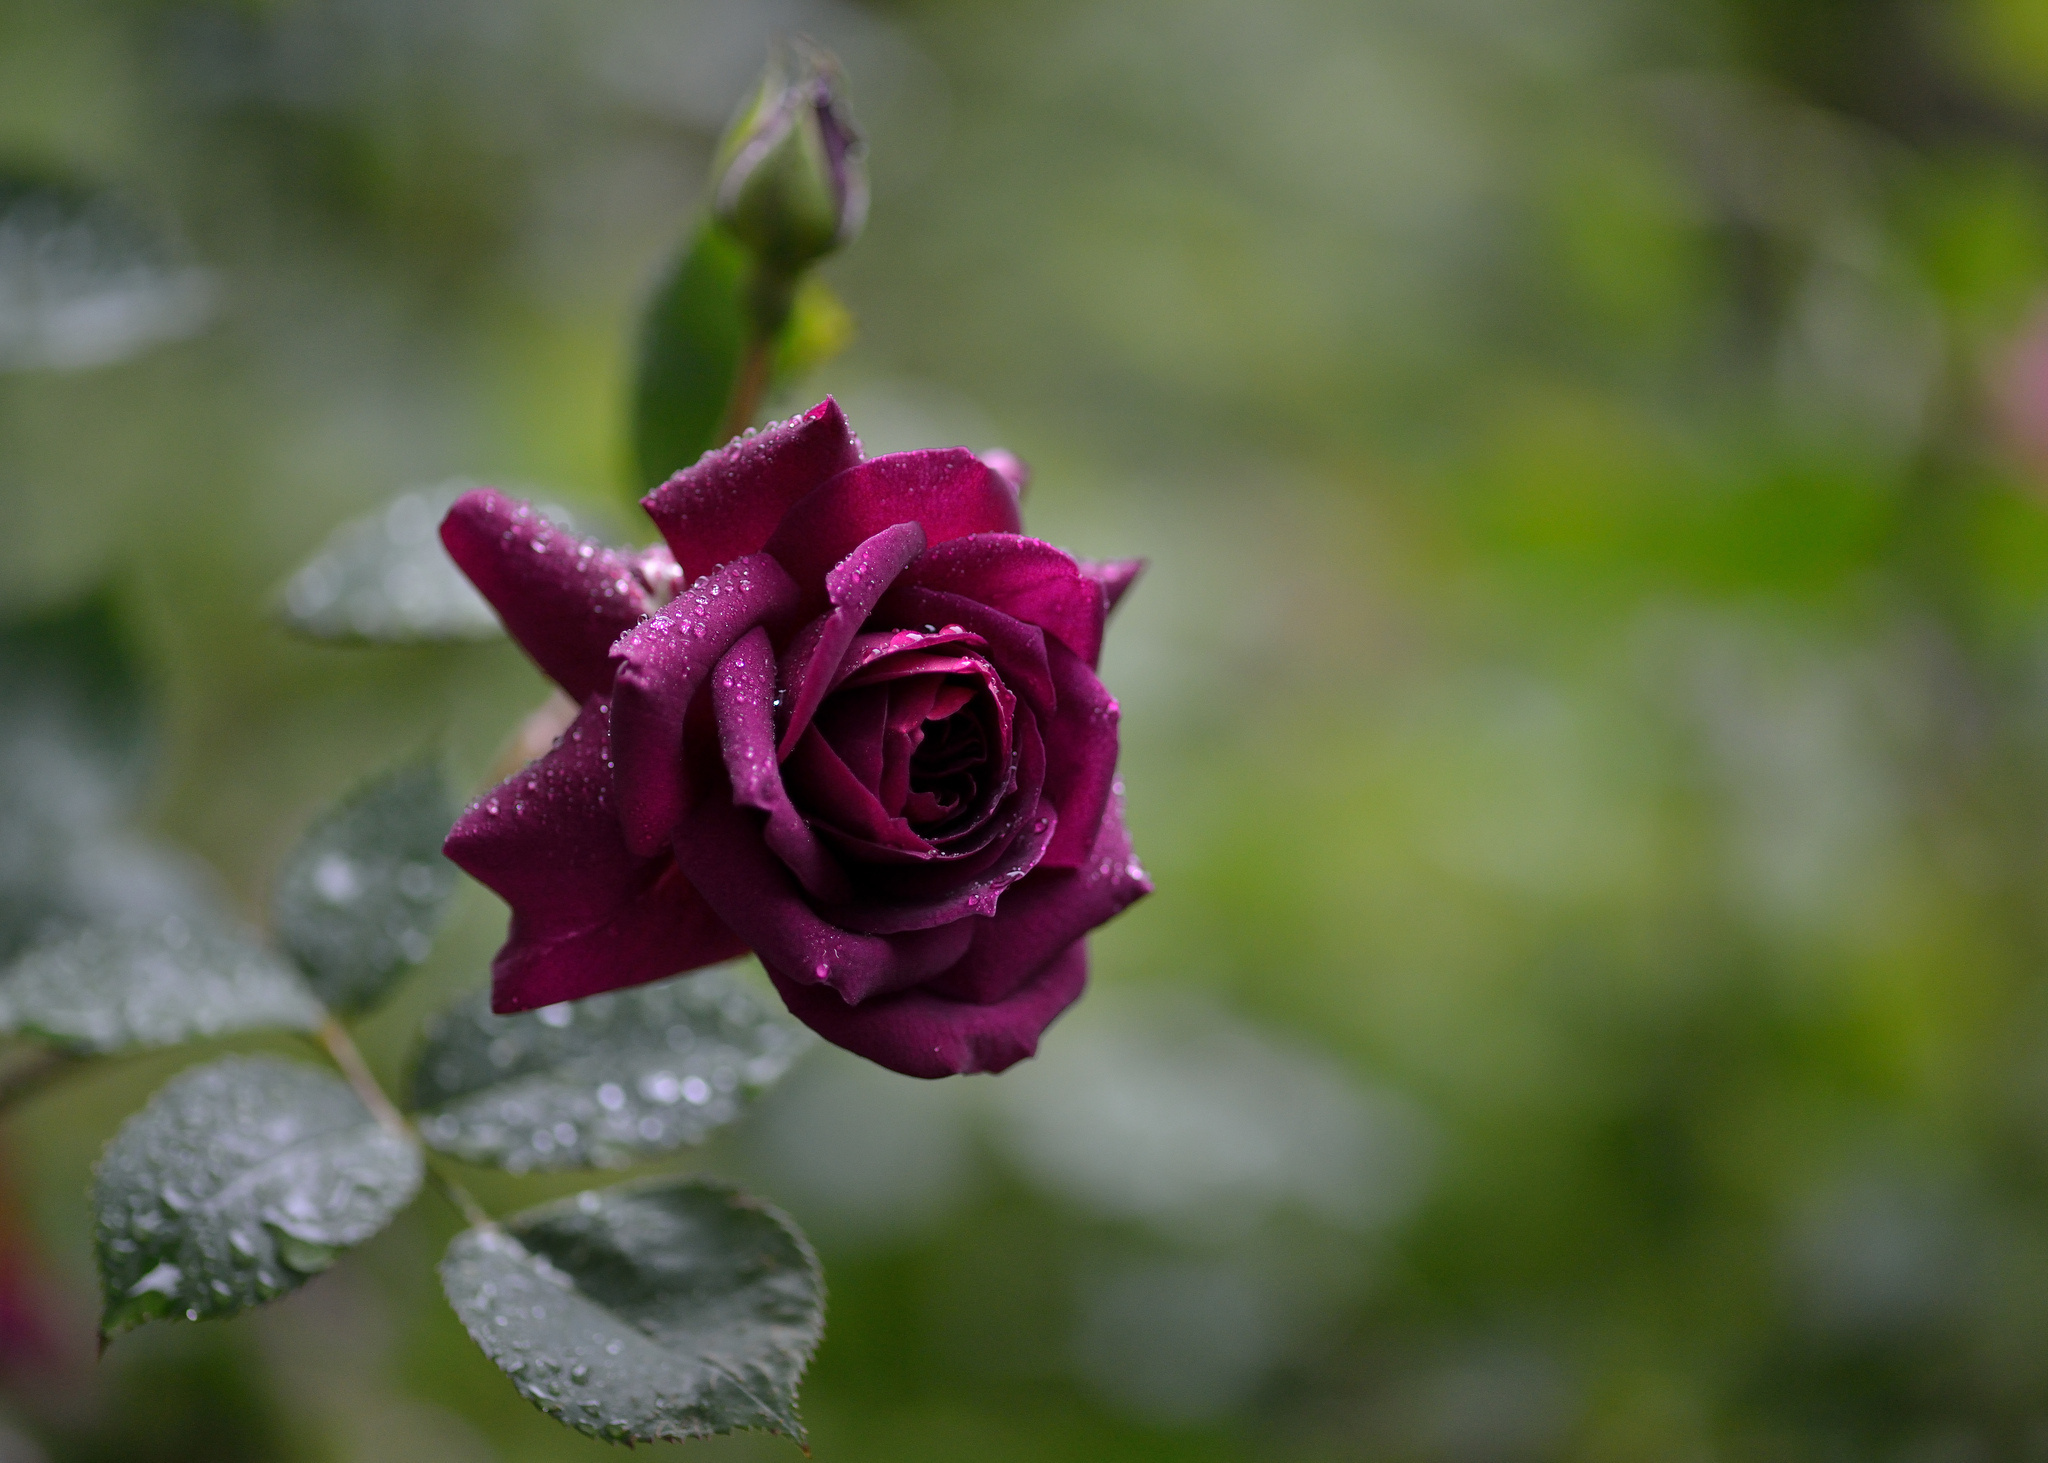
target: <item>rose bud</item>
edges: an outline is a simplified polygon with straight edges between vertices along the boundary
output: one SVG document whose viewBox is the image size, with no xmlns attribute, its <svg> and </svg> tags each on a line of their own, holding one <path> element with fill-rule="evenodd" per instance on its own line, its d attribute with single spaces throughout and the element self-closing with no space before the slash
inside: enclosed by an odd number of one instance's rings
<svg viewBox="0 0 2048 1463">
<path fill-rule="evenodd" d="M 774 272 L 791 275 L 856 238 L 865 220 L 867 193 L 862 144 L 839 99 L 837 64 L 825 53 L 799 41 L 772 59 L 759 87 L 722 140 L 713 168 L 712 209 L 717 220 Z"/>
<path fill-rule="evenodd" d="M 681 588 L 662 604 L 640 558 L 586 544 L 489 489 L 459 499 L 442 526 L 443 541 L 531 656 L 581 707 L 553 749 L 467 810 L 448 837 L 447 855 L 511 905 L 510 935 L 493 963 L 493 1009 L 514 1012 L 657 979 L 754 951 L 793 1014 L 829 1040 L 897 1071 L 923 1077 L 1002 1069 L 1034 1052 L 1041 1032 L 1083 990 L 1086 934 L 1150 889 L 1126 835 L 1116 774 L 1118 708 L 1095 675 L 1106 616 L 1142 568 L 1137 560 L 1090 565 L 1022 532 L 1014 476 L 961 448 L 867 458 L 830 398 L 808 413 L 710 453 L 643 500 L 673 556 Z"/>
</svg>

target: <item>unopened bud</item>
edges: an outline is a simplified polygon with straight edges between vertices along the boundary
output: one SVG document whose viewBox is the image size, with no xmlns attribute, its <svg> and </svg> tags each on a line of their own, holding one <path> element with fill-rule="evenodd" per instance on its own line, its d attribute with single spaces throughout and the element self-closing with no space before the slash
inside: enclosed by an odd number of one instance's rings
<svg viewBox="0 0 2048 1463">
<path fill-rule="evenodd" d="M 720 223 L 769 267 L 790 275 L 856 238 L 865 220 L 867 193 L 862 141 L 845 113 L 837 64 L 830 55 L 800 40 L 780 50 L 772 59 L 760 85 L 722 141 L 713 170 L 713 210 Z"/>
</svg>

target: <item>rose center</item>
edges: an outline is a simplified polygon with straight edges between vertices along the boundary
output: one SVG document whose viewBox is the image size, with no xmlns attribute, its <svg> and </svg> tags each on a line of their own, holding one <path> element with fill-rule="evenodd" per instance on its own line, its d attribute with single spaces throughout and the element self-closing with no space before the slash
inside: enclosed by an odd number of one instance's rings
<svg viewBox="0 0 2048 1463">
<path fill-rule="evenodd" d="M 981 791 L 981 776 L 989 755 L 988 735 L 972 706 L 940 719 L 929 720 L 911 734 L 916 741 L 909 760 L 909 791 L 903 811 L 914 827 L 942 823 L 975 803 Z"/>
</svg>

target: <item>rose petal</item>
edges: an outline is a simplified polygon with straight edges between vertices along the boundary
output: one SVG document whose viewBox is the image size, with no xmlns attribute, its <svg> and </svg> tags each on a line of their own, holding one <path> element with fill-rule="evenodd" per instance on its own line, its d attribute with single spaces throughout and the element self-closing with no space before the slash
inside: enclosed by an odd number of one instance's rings
<svg viewBox="0 0 2048 1463">
<path fill-rule="evenodd" d="M 839 927 L 869 934 L 890 935 L 948 925 L 966 919 L 996 915 L 1003 892 L 1025 878 L 1041 861 L 1045 847 L 1056 832 L 1056 817 L 1044 810 L 1004 844 L 999 857 L 970 877 L 957 879 L 952 887 L 917 902 L 865 898 L 842 907 L 829 907 L 823 912 Z M 929 864 L 911 875 L 955 872 Z"/>
<path fill-rule="evenodd" d="M 956 626 L 928 634 L 920 630 L 894 630 L 866 633 L 858 635 L 835 673 L 834 686 L 856 679 L 869 667 L 886 658 L 910 652 L 930 652 L 936 662 L 949 656 L 949 646 L 965 650 L 986 649 L 986 642 L 980 637 Z"/>
<path fill-rule="evenodd" d="M 440 525 L 440 536 L 451 557 L 497 611 L 507 630 L 543 671 L 579 701 L 608 687 L 612 673 L 607 651 L 619 635 L 640 621 L 652 606 L 631 557 L 585 541 L 555 526 L 530 507 L 490 489 L 477 489 L 458 498 Z"/>
<path fill-rule="evenodd" d="M 1100 586 L 1104 596 L 1105 614 L 1114 611 L 1125 594 L 1147 567 L 1148 561 L 1140 558 L 1104 561 L 1078 560 L 1081 572 Z"/>
<path fill-rule="evenodd" d="M 998 1002 L 1027 984 L 1047 960 L 1151 890 L 1151 885 L 1133 854 L 1122 816 L 1121 797 L 1113 795 L 1087 859 L 1074 870 L 1040 868 L 1008 890 L 994 919 L 976 922 L 974 945 L 959 963 L 928 985 L 934 993 L 967 1001 Z"/>
<path fill-rule="evenodd" d="M 773 699 L 775 691 L 774 657 L 766 631 L 757 627 L 745 636 L 719 663 L 712 679 L 713 703 L 723 754 L 735 801 L 767 814 L 763 838 L 814 897 L 841 902 L 851 897 L 845 874 L 789 800 L 776 756 Z"/>
<path fill-rule="evenodd" d="M 751 628 L 786 615 L 798 600 L 797 590 L 777 563 L 764 555 L 750 555 L 725 565 L 691 584 L 669 605 L 622 637 L 611 651 L 616 670 L 612 696 L 615 711 L 611 743 L 620 820 L 629 848 L 649 856 L 669 843 L 690 796 L 685 766 L 685 723 L 696 695 L 718 660 Z"/>
<path fill-rule="evenodd" d="M 1000 785 L 993 814 L 976 825 L 938 839 L 924 840 L 905 821 L 907 848 L 869 840 L 821 818 L 816 827 L 821 837 L 845 853 L 845 862 L 863 898 L 871 897 L 880 904 L 927 904 L 950 893 L 994 866 L 1020 837 L 1025 824 L 1053 812 L 1042 801 L 1045 767 L 1044 747 L 1034 718 L 1024 715 L 1017 720 L 1017 757 Z"/>
<path fill-rule="evenodd" d="M 894 583 L 907 565 L 927 548 L 925 533 L 915 522 L 897 523 L 866 539 L 826 575 L 826 589 L 832 608 L 808 643 L 806 657 L 788 679 L 795 698 L 778 750 L 786 758 L 824 697 L 836 671 L 883 593 Z"/>
<path fill-rule="evenodd" d="M 905 582 L 979 601 L 1023 622 L 1038 626 L 1092 665 L 1099 659 L 1105 610 L 1105 595 L 1098 584 L 1084 576 L 1073 557 L 1043 541 L 1013 534 L 977 534 L 934 545 L 904 575 Z"/>
<path fill-rule="evenodd" d="M 933 544 L 979 532 L 1017 532 L 1021 526 L 1014 494 L 1002 477 L 965 448 L 900 453 L 870 459 L 839 473 L 790 509 L 768 541 L 767 551 L 783 564 L 801 586 L 822 586 L 827 573 L 866 539 L 896 524 L 915 521 Z"/>
<path fill-rule="evenodd" d="M 979 921 L 969 920 L 892 937 L 856 934 L 828 923 L 814 910 L 785 866 L 767 848 L 750 823 L 753 815 L 720 795 L 700 798 L 683 820 L 675 845 L 676 862 L 707 903 L 740 938 L 748 942 L 769 971 L 800 985 L 829 986 L 844 998 L 856 1001 L 921 984 L 954 965 L 966 950 Z"/>
<path fill-rule="evenodd" d="M 1059 698 L 1056 714 L 1045 724 L 1048 770 L 1045 796 L 1060 811 L 1061 833 L 1046 851 L 1045 867 L 1076 867 L 1089 855 L 1089 846 L 1101 824 L 1115 778 L 1120 708 L 1087 665 L 1060 644 L 1049 646 L 1049 662 Z"/>
<path fill-rule="evenodd" d="M 984 1004 L 948 999 L 928 987 L 851 1006 L 826 989 L 770 974 L 791 1013 L 827 1040 L 903 1075 L 929 1079 L 974 1072 L 999 1072 L 1035 1054 L 1042 1033 L 1084 991 L 1087 974 L 1085 943 L 1078 940 L 1039 967 L 1002 1000 Z"/>
<path fill-rule="evenodd" d="M 1003 448 L 991 448 L 980 453 L 981 460 L 999 474 L 1008 484 L 1020 501 L 1028 490 L 1032 477 L 1030 467 L 1014 454 Z"/>
<path fill-rule="evenodd" d="M 866 785 L 815 725 L 808 730 L 786 764 L 787 775 L 827 838 L 837 833 L 850 836 L 855 850 L 920 859 L 931 857 L 931 847 L 900 816 L 892 814 L 879 799 L 876 788 Z"/>
<path fill-rule="evenodd" d="M 829 396 L 807 413 L 733 441 L 680 471 L 642 501 L 688 578 L 694 579 L 735 558 L 760 551 L 788 509 L 833 476 L 860 462 L 860 448 L 837 404 Z"/>
<path fill-rule="evenodd" d="M 883 597 L 876 617 L 915 629 L 931 624 L 936 632 L 957 628 L 978 636 L 987 646 L 987 657 L 1005 683 L 1041 714 L 1050 714 L 1057 701 L 1047 659 L 1045 632 L 977 601 L 953 593 L 920 588 L 899 582 Z"/>
<path fill-rule="evenodd" d="M 513 910 L 508 938 L 493 963 L 493 1009 L 502 1012 L 521 1010 L 658 979 L 743 953 L 745 947 L 709 910 L 667 856 L 638 858 L 625 846 L 613 808 L 605 751 L 609 704 L 601 697 L 592 699 L 551 752 L 495 789 L 459 819 L 445 842 L 446 856 L 502 897 Z"/>
</svg>

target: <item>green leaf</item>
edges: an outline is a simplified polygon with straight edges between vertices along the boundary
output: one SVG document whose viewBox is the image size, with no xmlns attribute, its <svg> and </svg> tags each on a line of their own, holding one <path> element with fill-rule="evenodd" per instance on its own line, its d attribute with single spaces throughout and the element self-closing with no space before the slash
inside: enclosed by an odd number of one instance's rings
<svg viewBox="0 0 2048 1463">
<path fill-rule="evenodd" d="M 193 334 L 210 314 L 213 291 L 208 275 L 184 264 L 167 232 L 113 195 L 56 175 L 15 172 L 0 176 L 0 369 L 76 370 L 110 364 L 130 357 L 155 344 Z"/>
<path fill-rule="evenodd" d="M 751 268 L 745 248 L 708 221 L 681 255 L 652 300 L 642 323 L 633 407 L 632 440 L 638 475 L 636 498 L 718 445 L 717 434 L 740 372 L 750 330 L 745 294 Z"/>
<path fill-rule="evenodd" d="M 346 1249 L 375 1235 L 415 1195 L 423 1174 L 422 1153 L 409 1139 L 379 1124 L 345 1083 L 326 1072 L 271 1057 L 230 1058 L 181 1073 L 120 1129 L 100 1162 L 94 1190 L 95 1245 L 104 1299 L 103 1335 L 112 1335 L 158 1317 L 197 1319 L 228 1316 L 296 1288 Z"/>
<path fill-rule="evenodd" d="M 289 627 L 310 637 L 330 641 L 396 644 L 491 639 L 502 633 L 496 614 L 445 552 L 437 526 L 453 502 L 473 484 L 457 482 L 403 493 L 376 512 L 338 527 L 315 555 L 291 576 L 279 595 L 278 614 Z"/>
<path fill-rule="evenodd" d="M 93 925 L 33 949 L 0 976 L 0 1033 L 36 1038 L 81 1055 L 170 1045 L 257 1029 L 314 1030 L 324 1013 L 299 976 L 252 938 L 215 919 L 173 913 L 149 922 Z"/>
<path fill-rule="evenodd" d="M 709 221 L 701 227 L 653 297 L 642 323 L 633 404 L 632 438 L 637 475 L 633 495 L 636 499 L 723 442 L 718 434 L 737 385 L 752 330 L 749 297 L 754 272 L 745 248 Z M 836 356 L 853 337 L 852 315 L 820 279 L 808 274 L 797 285 L 792 305 L 770 348 L 771 390 Z"/>
<path fill-rule="evenodd" d="M 455 1237 L 440 1268 L 445 1293 L 473 1338 L 535 1406 L 573 1428 L 615 1442 L 678 1440 L 756 1428 L 803 1439 L 795 1389 L 823 1330 L 823 1279 L 812 1249 L 786 1216 L 730 1189 L 698 1180 L 671 1178 L 583 1193 L 515 1216 L 500 1229 L 472 1229 Z"/>
<path fill-rule="evenodd" d="M 121 818 L 140 791 L 148 771 L 150 735 L 147 699 L 140 669 L 121 626 L 111 593 L 101 592 L 70 606 L 0 624 L 0 822 L 29 821 L 70 834 L 107 828 Z"/>
<path fill-rule="evenodd" d="M 142 674 L 122 632 L 111 594 L 101 592 L 74 605 L 0 623 L 0 966 L 33 945 L 134 904 L 156 913 L 180 909 L 195 897 L 175 860 L 115 832 L 142 790 L 150 766 L 150 717 Z"/>
<path fill-rule="evenodd" d="M 273 904 L 274 925 L 280 944 L 299 964 L 321 1001 L 338 1012 L 358 1012 L 378 1002 L 402 970 L 426 958 L 456 874 L 439 850 L 455 816 L 454 800 L 437 759 L 430 758 L 398 767 L 368 782 L 317 819 L 285 862 Z"/>
<path fill-rule="evenodd" d="M 696 1142 L 739 1115 L 744 1100 L 778 1080 L 811 1039 L 804 1029 L 754 996 L 729 968 L 714 968 L 670 980 L 511 1016 L 491 1015 L 487 990 L 465 999 L 431 1021 L 413 1075 L 411 1095 L 422 1135 L 432 1147 L 468 1161 L 518 1170 L 619 1167 Z"/>
</svg>

